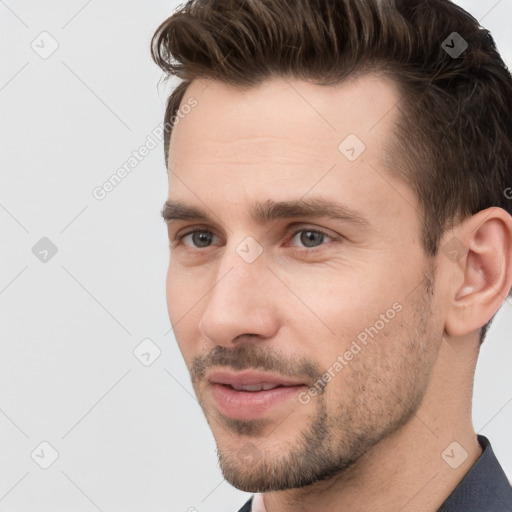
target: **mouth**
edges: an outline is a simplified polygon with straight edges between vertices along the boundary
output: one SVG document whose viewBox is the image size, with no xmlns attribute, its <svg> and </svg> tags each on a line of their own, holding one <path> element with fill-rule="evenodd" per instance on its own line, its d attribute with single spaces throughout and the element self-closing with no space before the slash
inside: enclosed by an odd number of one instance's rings
<svg viewBox="0 0 512 512">
<path fill-rule="evenodd" d="M 288 387 L 288 385 L 277 384 L 269 383 L 264 383 L 251 385 L 247 384 L 243 385 L 236 385 L 224 384 L 220 383 L 220 384 L 235 390 L 238 391 L 257 392 L 262 391 L 266 391 L 280 387 Z"/>
<path fill-rule="evenodd" d="M 210 372 L 207 378 L 210 392 L 214 403 L 220 413 L 230 418 L 246 420 L 260 418 L 289 402 L 293 399 L 297 400 L 298 395 L 307 385 L 302 381 L 292 379 L 273 374 L 250 371 L 235 373 L 220 371 Z"/>
</svg>

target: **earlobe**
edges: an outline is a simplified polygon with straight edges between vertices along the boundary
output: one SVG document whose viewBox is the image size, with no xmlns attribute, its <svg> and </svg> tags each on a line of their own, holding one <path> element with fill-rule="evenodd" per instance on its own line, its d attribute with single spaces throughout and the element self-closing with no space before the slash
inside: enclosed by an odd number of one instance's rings
<svg viewBox="0 0 512 512">
<path fill-rule="evenodd" d="M 455 230 L 455 235 L 468 249 L 466 253 L 451 270 L 457 273 L 458 278 L 453 280 L 454 285 L 450 292 L 445 328 L 446 334 L 450 336 L 463 336 L 479 329 L 491 319 L 506 298 L 512 285 L 512 217 L 503 209 L 495 207 L 481 211 L 467 219 Z M 462 268 L 462 283 L 459 275 Z"/>
</svg>

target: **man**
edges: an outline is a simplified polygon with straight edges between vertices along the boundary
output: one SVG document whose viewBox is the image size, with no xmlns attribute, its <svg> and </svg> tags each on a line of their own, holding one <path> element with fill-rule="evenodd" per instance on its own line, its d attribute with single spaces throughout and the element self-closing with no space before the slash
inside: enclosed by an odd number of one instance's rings
<svg viewBox="0 0 512 512">
<path fill-rule="evenodd" d="M 215 438 L 223 477 L 237 488 L 256 494 L 240 511 L 288 512 L 292 511 L 512 511 L 512 489 L 486 438 L 475 434 L 471 417 L 472 384 L 479 348 L 491 320 L 512 287 L 512 207 L 508 191 L 512 185 L 512 79 L 489 36 L 468 13 L 446 0 L 191 0 L 159 27 L 152 42 L 152 56 L 168 75 L 182 78 L 167 104 L 165 148 L 170 194 L 163 210 L 171 245 L 167 287 L 168 309 L 177 342 L 189 368 L 194 389 Z"/>
</svg>

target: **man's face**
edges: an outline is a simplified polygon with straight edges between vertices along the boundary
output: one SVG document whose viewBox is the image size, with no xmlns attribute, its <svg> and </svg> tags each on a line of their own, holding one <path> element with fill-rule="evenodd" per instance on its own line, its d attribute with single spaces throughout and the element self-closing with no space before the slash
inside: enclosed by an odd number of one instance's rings
<svg viewBox="0 0 512 512">
<path fill-rule="evenodd" d="M 169 200 L 204 212 L 204 218 L 181 214 L 168 223 L 171 251 L 167 285 L 168 310 L 176 338 L 191 375 L 194 389 L 215 437 L 223 476 L 235 486 L 249 492 L 287 489 L 325 480 L 369 456 L 371 448 L 405 424 L 417 410 L 426 391 L 442 337 L 443 323 L 433 289 L 434 272 L 420 245 L 419 205 L 410 187 L 391 176 L 384 163 L 385 147 L 390 143 L 400 97 L 391 82 L 375 76 L 367 76 L 332 87 L 317 86 L 298 80 L 272 80 L 255 89 L 239 90 L 217 82 L 194 81 L 182 101 L 198 103 L 174 128 L 170 144 L 169 169 Z M 334 203 L 339 211 L 337 216 L 311 211 L 322 206 L 322 201 Z"/>
</svg>

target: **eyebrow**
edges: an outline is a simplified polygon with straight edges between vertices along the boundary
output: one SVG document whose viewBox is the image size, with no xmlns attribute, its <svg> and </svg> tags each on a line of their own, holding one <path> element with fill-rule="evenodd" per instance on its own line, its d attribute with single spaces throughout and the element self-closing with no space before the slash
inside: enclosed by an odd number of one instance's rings
<svg viewBox="0 0 512 512">
<path fill-rule="evenodd" d="M 250 214 L 253 221 L 260 224 L 280 219 L 288 219 L 301 217 L 314 218 L 326 218 L 340 220 L 361 227 L 367 227 L 371 224 L 367 219 L 349 207 L 326 199 L 314 198 L 315 199 L 286 201 L 278 202 L 270 200 L 260 203 L 255 203 L 250 206 Z M 177 220 L 199 221 L 206 222 L 214 222 L 212 217 L 202 209 L 174 200 L 167 200 L 162 208 L 161 215 L 166 222 Z"/>
</svg>

